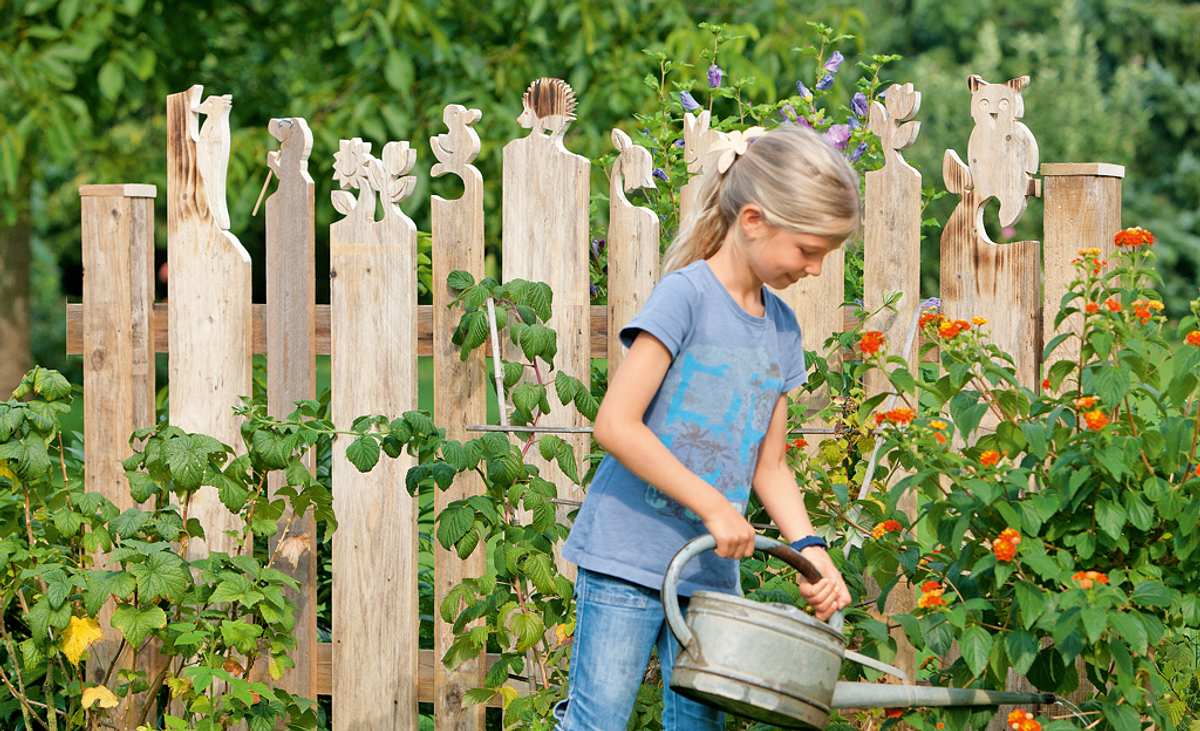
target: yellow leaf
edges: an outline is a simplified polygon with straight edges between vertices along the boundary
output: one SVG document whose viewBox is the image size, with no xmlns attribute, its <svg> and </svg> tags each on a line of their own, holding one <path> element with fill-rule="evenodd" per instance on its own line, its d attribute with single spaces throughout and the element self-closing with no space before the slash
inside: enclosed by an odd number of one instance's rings
<svg viewBox="0 0 1200 731">
<path fill-rule="evenodd" d="M 514 688 L 505 684 L 497 690 L 502 697 L 502 710 L 506 710 L 509 704 L 519 696 L 518 691 Z"/>
<path fill-rule="evenodd" d="M 85 688 L 82 695 L 82 704 L 84 709 L 88 709 L 94 704 L 98 704 L 100 708 L 115 708 L 118 704 L 118 700 L 114 694 L 106 687 L 102 685 Z"/>
<path fill-rule="evenodd" d="M 17 477 L 15 475 L 8 466 L 8 460 L 0 460 L 0 477 L 13 480 Z"/>
<path fill-rule="evenodd" d="M 68 626 L 63 633 L 60 648 L 73 665 L 77 665 L 91 644 L 102 638 L 103 633 L 98 622 L 92 618 L 71 616 Z"/>
</svg>

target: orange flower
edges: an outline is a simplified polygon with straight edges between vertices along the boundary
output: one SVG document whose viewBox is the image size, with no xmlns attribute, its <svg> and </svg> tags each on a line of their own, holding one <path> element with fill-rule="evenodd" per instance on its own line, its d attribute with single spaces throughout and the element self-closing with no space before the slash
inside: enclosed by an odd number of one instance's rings
<svg viewBox="0 0 1200 731">
<path fill-rule="evenodd" d="M 1051 383 L 1048 378 L 1044 378 L 1041 385 L 1042 385 L 1043 390 L 1047 390 L 1051 388 Z"/>
<path fill-rule="evenodd" d="M 933 580 L 929 580 L 922 583 L 921 588 L 922 592 L 928 593 L 938 591 L 936 592 L 944 591 L 944 589 L 939 582 Z"/>
<path fill-rule="evenodd" d="M 959 327 L 961 331 L 966 331 L 970 330 L 971 326 L 966 320 L 954 320 L 954 324 Z"/>
<path fill-rule="evenodd" d="M 1003 530 L 998 538 L 1010 541 L 1015 545 L 1021 543 L 1021 537 L 1019 532 L 1015 529 L 1010 527 Z"/>
<path fill-rule="evenodd" d="M 1000 453 L 995 450 L 986 450 L 980 455 L 979 460 L 982 465 L 987 466 L 993 466 L 997 464 L 1000 458 Z"/>
<path fill-rule="evenodd" d="M 936 607 L 945 606 L 945 601 L 943 597 L 944 588 L 938 581 L 926 581 L 921 585 L 922 594 L 918 601 L 918 607 L 922 609 L 927 609 Z"/>
<path fill-rule="evenodd" d="M 1032 713 L 1020 710 L 1014 710 L 1008 714 L 1007 721 L 1008 727 L 1014 731 L 1041 731 L 1041 725 L 1035 718 Z"/>
<path fill-rule="evenodd" d="M 947 439 L 945 435 L 939 432 L 935 432 L 934 437 L 937 442 L 942 445 L 946 444 Z"/>
<path fill-rule="evenodd" d="M 947 339 L 954 339 L 962 330 L 959 324 L 960 321 L 943 321 L 938 328 L 939 335 Z"/>
<path fill-rule="evenodd" d="M 971 321 L 977 326 L 981 326 L 988 323 L 986 318 L 979 316 L 974 316 Z"/>
<path fill-rule="evenodd" d="M 1085 306 L 1085 312 L 1089 314 L 1096 314 L 1099 310 L 1099 305 L 1094 302 L 1088 302 Z"/>
<path fill-rule="evenodd" d="M 915 412 L 911 409 L 907 407 L 899 407 L 888 411 L 875 414 L 876 425 L 881 425 L 884 421 L 898 425 L 902 425 L 910 423 L 915 417 Z"/>
<path fill-rule="evenodd" d="M 1200 330 L 1192 330 L 1185 336 L 1185 342 L 1189 345 L 1200 347 Z"/>
<path fill-rule="evenodd" d="M 921 328 L 932 322 L 939 322 L 943 319 L 943 316 L 932 310 L 928 310 L 921 315 L 918 323 Z"/>
<path fill-rule="evenodd" d="M 807 446 L 807 441 L 803 438 L 797 438 L 785 444 L 785 451 L 789 451 L 793 449 L 799 449 Z"/>
<path fill-rule="evenodd" d="M 1016 545 L 1009 541 L 1002 539 L 998 539 L 993 542 L 992 550 L 997 560 L 1003 562 L 1011 562 L 1015 556 L 1017 550 Z"/>
<path fill-rule="evenodd" d="M 879 331 L 867 331 L 862 336 L 859 342 L 858 346 L 861 352 L 868 355 L 876 353 L 885 340 L 883 333 Z"/>
<path fill-rule="evenodd" d="M 1080 571 L 1073 574 L 1073 579 L 1083 590 L 1090 590 L 1096 583 L 1106 585 L 1110 582 L 1107 575 L 1103 573 L 1089 570 L 1090 571 Z"/>
<path fill-rule="evenodd" d="M 902 718 L 904 711 L 903 709 L 891 708 L 885 710 L 885 718 Z"/>
<path fill-rule="evenodd" d="M 1111 297 L 1105 300 L 1104 305 L 1112 312 L 1121 312 L 1121 305 L 1118 299 L 1113 297 Z"/>
<path fill-rule="evenodd" d="M 1088 430 L 1098 431 L 1102 429 L 1109 423 L 1109 419 L 1105 413 L 1098 409 L 1083 413 Z"/>
<path fill-rule="evenodd" d="M 876 525 L 872 530 L 872 536 L 876 539 L 880 539 L 885 535 L 892 532 L 899 533 L 902 529 L 902 525 L 896 519 L 888 519 Z"/>
<path fill-rule="evenodd" d="M 940 430 L 944 430 L 948 428 L 948 424 L 944 421 L 935 419 L 929 422 L 929 426 L 934 429 Z"/>
<path fill-rule="evenodd" d="M 1101 253 L 1101 249 L 1094 247 L 1090 247 L 1088 248 L 1081 248 L 1077 250 L 1077 254 L 1082 257 L 1098 257 Z"/>
<path fill-rule="evenodd" d="M 1093 396 L 1084 396 L 1079 398 L 1075 399 L 1074 404 L 1077 409 L 1084 410 L 1092 409 L 1098 401 L 1097 397 Z"/>
<path fill-rule="evenodd" d="M 1140 246 L 1149 246 L 1154 244 L 1155 238 L 1151 232 L 1141 227 L 1131 227 L 1117 232 L 1114 237 L 1114 242 L 1117 247 L 1123 247 L 1136 248 Z"/>
</svg>

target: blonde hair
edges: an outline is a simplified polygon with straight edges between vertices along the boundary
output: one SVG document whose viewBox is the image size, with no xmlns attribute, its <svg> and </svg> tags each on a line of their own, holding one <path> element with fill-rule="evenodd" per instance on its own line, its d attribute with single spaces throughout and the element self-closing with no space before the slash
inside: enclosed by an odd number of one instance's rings
<svg viewBox="0 0 1200 731">
<path fill-rule="evenodd" d="M 858 176 L 844 156 L 813 130 L 790 123 L 786 123 L 756 138 L 722 175 L 713 164 L 706 164 L 695 212 L 682 224 L 678 234 L 664 253 L 662 270 L 664 274 L 713 255 L 718 251 L 743 206 L 754 203 L 761 208 L 768 224 L 799 232 L 844 240 L 857 231 L 860 218 Z"/>
</svg>

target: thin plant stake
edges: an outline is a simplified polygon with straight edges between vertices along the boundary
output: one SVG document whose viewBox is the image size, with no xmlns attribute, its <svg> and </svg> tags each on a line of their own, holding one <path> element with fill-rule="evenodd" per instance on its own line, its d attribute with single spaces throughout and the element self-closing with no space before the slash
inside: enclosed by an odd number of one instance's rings
<svg viewBox="0 0 1200 731">
<path fill-rule="evenodd" d="M 486 301 L 492 349 L 494 378 L 497 397 L 498 409 L 501 425 L 505 427 L 509 426 L 506 410 L 506 406 L 500 349 L 493 298 L 489 297 Z"/>
<path fill-rule="evenodd" d="M 271 180 L 274 172 L 272 168 L 268 168 L 268 173 L 265 179 L 259 195 L 251 215 L 252 217 L 256 216 L 260 206 L 264 198 Z"/>
</svg>

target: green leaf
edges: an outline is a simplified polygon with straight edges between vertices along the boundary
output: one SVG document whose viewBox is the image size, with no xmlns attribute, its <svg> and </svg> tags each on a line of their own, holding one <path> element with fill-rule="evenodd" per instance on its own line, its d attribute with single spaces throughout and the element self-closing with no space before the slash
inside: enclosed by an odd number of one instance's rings
<svg viewBox="0 0 1200 731">
<path fill-rule="evenodd" d="M 1085 377 L 1085 388 L 1088 388 L 1098 396 L 1104 404 L 1117 404 L 1121 402 L 1129 391 L 1131 384 L 1131 374 L 1126 368 L 1118 367 L 1102 367 L 1098 373 L 1094 370 L 1089 372 L 1093 374 L 1090 384 Z"/>
<path fill-rule="evenodd" d="M 1006 651 L 1014 669 L 1019 675 L 1025 675 L 1033 664 L 1038 651 L 1038 644 L 1032 633 L 1022 630 L 1015 630 L 1007 634 L 1005 638 Z"/>
<path fill-rule="evenodd" d="M 1081 614 L 1082 623 L 1087 634 L 1089 642 L 1094 643 L 1098 642 L 1108 625 L 1107 611 L 1103 608 L 1091 606 L 1087 606 L 1082 609 Z"/>
<path fill-rule="evenodd" d="M 1113 703 L 1106 703 L 1103 708 L 1104 715 L 1114 731 L 1139 731 L 1142 727 L 1140 715 L 1134 708 L 1127 704 L 1118 705 Z"/>
<path fill-rule="evenodd" d="M 130 494 L 135 503 L 143 503 L 159 492 L 159 485 L 148 475 L 139 471 L 127 471 L 126 474 L 130 487 Z"/>
<path fill-rule="evenodd" d="M 380 454 L 379 443 L 375 437 L 367 435 L 363 435 L 354 440 L 346 450 L 346 457 L 359 471 L 365 473 L 370 471 L 377 464 Z"/>
<path fill-rule="evenodd" d="M 55 527 L 63 537 L 72 537 L 76 535 L 85 520 L 84 516 L 70 508 L 64 507 L 53 512 L 53 520 Z"/>
<path fill-rule="evenodd" d="M 71 604 L 67 603 L 60 605 L 57 609 L 53 608 L 48 598 L 44 597 L 32 606 L 26 618 L 28 622 L 32 638 L 38 640 L 48 637 L 49 628 L 60 629 L 68 624 L 71 613 Z"/>
<path fill-rule="evenodd" d="M 1154 517 L 1153 509 L 1144 501 L 1138 493 L 1130 491 L 1124 494 L 1124 501 L 1129 523 L 1139 530 L 1145 531 L 1150 529 L 1153 523 Z"/>
<path fill-rule="evenodd" d="M 113 519 L 110 523 L 110 527 L 120 538 L 130 538 L 143 528 L 150 518 L 150 514 L 137 508 L 130 508 L 125 511 Z"/>
<path fill-rule="evenodd" d="M 460 292 L 465 290 L 475 285 L 474 277 L 470 273 L 460 270 L 454 270 L 447 276 L 447 285 L 453 290 Z"/>
<path fill-rule="evenodd" d="M 551 434 L 541 437 L 538 443 L 539 453 L 544 460 L 551 461 L 557 456 L 564 440 L 555 435 Z"/>
<path fill-rule="evenodd" d="M 1126 520 L 1125 512 L 1113 501 L 1106 499 L 1096 501 L 1096 508 L 1095 512 L 1097 523 L 1103 532 L 1116 541 L 1121 537 L 1121 532 Z"/>
<path fill-rule="evenodd" d="M 1049 692 L 1056 692 L 1064 689 L 1064 685 L 1068 684 L 1068 667 L 1058 652 L 1052 647 L 1048 647 L 1039 651 L 1027 675 L 1028 680 L 1039 690 Z M 1069 672 L 1074 673 L 1072 666 Z"/>
<path fill-rule="evenodd" d="M 250 494 L 249 490 L 244 487 L 236 480 L 223 473 L 217 473 L 214 479 L 220 501 L 230 512 L 239 513 L 245 505 Z"/>
<path fill-rule="evenodd" d="M 508 361 L 503 361 L 503 382 L 506 389 L 510 388 L 519 381 L 524 371 L 524 366 L 520 363 Z"/>
<path fill-rule="evenodd" d="M 413 65 L 407 54 L 397 49 L 387 54 L 387 59 L 384 69 L 384 78 L 388 85 L 397 92 L 407 92 L 412 85 L 414 73 Z"/>
<path fill-rule="evenodd" d="M 554 594 L 557 590 L 554 580 L 556 572 L 552 559 L 549 555 L 542 553 L 532 553 L 527 556 L 522 565 L 523 572 L 528 576 L 538 590 L 544 594 Z"/>
<path fill-rule="evenodd" d="M 157 606 L 151 606 L 140 609 L 129 605 L 124 605 L 116 608 L 111 619 L 112 626 L 119 630 L 129 644 L 135 648 L 139 648 L 144 640 L 155 630 L 164 628 L 167 623 L 167 618 L 163 609 Z"/>
<path fill-rule="evenodd" d="M 1026 582 L 1017 582 L 1014 587 L 1021 621 L 1025 629 L 1031 629 L 1044 612 L 1046 608 L 1046 600 L 1044 592 L 1038 587 Z M 1011 652 L 1009 657 L 1015 657 Z"/>
<path fill-rule="evenodd" d="M 513 616 L 512 627 L 517 636 L 515 651 L 520 652 L 526 651 L 542 638 L 544 631 L 544 626 L 541 618 L 537 615 L 519 611 Z"/>
<path fill-rule="evenodd" d="M 963 658 L 973 675 L 977 676 L 986 668 L 991 650 L 993 637 L 985 629 L 976 625 L 972 625 L 965 630 L 960 638 L 959 645 Z"/>
<path fill-rule="evenodd" d="M 1174 592 L 1159 581 L 1139 581 L 1133 590 L 1131 598 L 1134 603 L 1144 606 L 1153 607 L 1171 607 Z"/>
<path fill-rule="evenodd" d="M 459 502 L 449 504 L 437 517 L 437 537 L 439 542 L 444 548 L 449 549 L 457 543 L 472 527 L 474 520 L 474 511 L 469 505 Z"/>
<path fill-rule="evenodd" d="M 160 551 L 146 557 L 145 562 L 129 565 L 128 572 L 136 578 L 140 601 L 150 601 L 162 597 L 173 601 L 191 586 L 191 575 L 179 557 L 173 553 Z"/>
<path fill-rule="evenodd" d="M 533 383 L 524 383 L 515 387 L 511 392 L 512 402 L 517 409 L 523 412 L 531 414 L 537 409 L 541 399 L 545 396 L 546 390 L 544 385 Z"/>
<path fill-rule="evenodd" d="M 200 486 L 207 463 L 207 451 L 199 448 L 189 436 L 180 436 L 167 441 L 164 450 L 165 459 L 173 480 L 177 486 L 185 490 L 195 490 Z"/>
<path fill-rule="evenodd" d="M 1112 612 L 1108 618 L 1108 623 L 1113 629 L 1131 648 L 1135 654 L 1145 655 L 1148 644 L 1148 637 L 1145 627 L 1139 618 L 1131 613 L 1123 612 Z"/>
<path fill-rule="evenodd" d="M 244 654 L 253 651 L 255 647 L 255 641 L 262 633 L 263 629 L 260 625 L 239 621 L 222 620 L 220 628 L 221 634 L 224 641 Z"/>
</svg>

